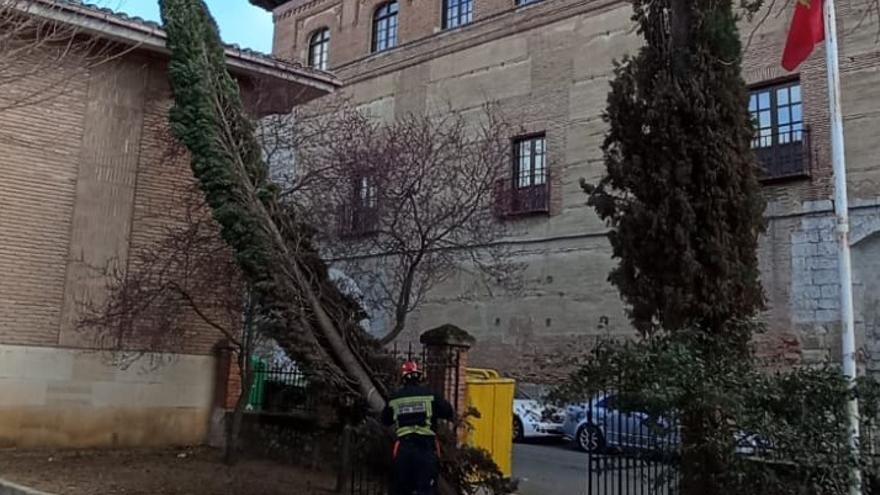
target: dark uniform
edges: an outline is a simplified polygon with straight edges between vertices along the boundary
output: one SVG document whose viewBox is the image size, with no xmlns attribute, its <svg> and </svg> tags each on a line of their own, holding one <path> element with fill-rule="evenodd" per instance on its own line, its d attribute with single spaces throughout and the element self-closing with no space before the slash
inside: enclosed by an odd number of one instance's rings
<svg viewBox="0 0 880 495">
<path fill-rule="evenodd" d="M 452 421 L 454 416 L 453 408 L 448 401 L 434 394 L 428 389 L 420 385 L 406 384 L 392 396 L 382 415 L 383 424 L 394 426 L 397 439 L 394 446 L 394 458 L 392 478 L 392 495 L 434 495 L 438 470 L 438 446 L 435 434 L 437 419 Z"/>
</svg>

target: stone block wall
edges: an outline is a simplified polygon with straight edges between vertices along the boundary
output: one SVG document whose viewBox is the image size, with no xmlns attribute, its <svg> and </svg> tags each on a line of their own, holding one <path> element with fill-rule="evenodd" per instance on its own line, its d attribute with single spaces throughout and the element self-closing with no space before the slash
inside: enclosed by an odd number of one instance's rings
<svg viewBox="0 0 880 495">
<path fill-rule="evenodd" d="M 210 417 L 214 377 L 214 360 L 208 356 L 178 356 L 147 354 L 123 367 L 112 361 L 112 355 L 94 351 L 17 345 L 0 345 L 0 448 L 21 447 L 56 447 L 67 448 L 182 445 L 200 444 L 206 437 Z"/>
</svg>

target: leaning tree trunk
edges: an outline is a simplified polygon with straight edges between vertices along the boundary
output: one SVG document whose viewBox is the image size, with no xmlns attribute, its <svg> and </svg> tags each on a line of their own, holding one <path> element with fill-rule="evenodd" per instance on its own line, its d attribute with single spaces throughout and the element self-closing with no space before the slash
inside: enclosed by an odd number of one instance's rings
<svg viewBox="0 0 880 495">
<path fill-rule="evenodd" d="M 354 331 L 350 322 L 330 316 L 346 299 L 328 280 L 326 271 L 316 256 L 307 234 L 278 201 L 277 188 L 269 182 L 251 121 L 246 117 L 237 84 L 226 70 L 225 56 L 216 25 L 202 0 L 161 0 L 160 6 L 171 52 L 169 75 L 175 99 L 170 118 L 172 132 L 189 148 L 193 171 L 220 227 L 222 236 L 231 247 L 237 263 L 256 293 L 261 313 L 268 321 L 266 329 L 289 353 L 309 366 L 319 369 L 338 386 L 351 386 L 365 398 L 373 411 L 381 410 L 385 403 L 371 375 L 343 337 L 343 330 Z"/>
<path fill-rule="evenodd" d="M 226 430 L 226 448 L 224 456 L 224 460 L 227 465 L 234 465 L 238 459 L 241 431 L 243 421 L 244 411 L 249 401 L 251 391 L 255 380 L 255 376 L 251 361 L 255 335 L 254 316 L 255 310 L 253 296 L 249 293 L 242 327 L 241 344 L 237 358 L 239 369 L 241 389 L 233 411 L 232 421 Z"/>
</svg>

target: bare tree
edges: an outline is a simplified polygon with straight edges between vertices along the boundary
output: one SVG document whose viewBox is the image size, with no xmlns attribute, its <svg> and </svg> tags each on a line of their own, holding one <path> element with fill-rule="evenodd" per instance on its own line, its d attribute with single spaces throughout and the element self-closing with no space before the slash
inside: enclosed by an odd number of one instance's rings
<svg viewBox="0 0 880 495">
<path fill-rule="evenodd" d="M 175 190 L 171 196 L 175 200 L 156 215 L 159 231 L 151 242 L 132 248 L 124 265 L 117 259 L 93 270 L 106 283 L 100 297 L 79 301 L 82 309 L 76 328 L 90 338 L 103 350 L 110 351 L 115 361 L 121 365 L 146 354 L 159 355 L 187 348 L 195 331 L 216 331 L 233 350 L 239 371 L 241 392 L 234 408 L 232 421 L 226 430 L 226 461 L 231 464 L 235 462 L 243 414 L 255 376 L 251 364 L 251 358 L 264 337 L 259 330 L 259 313 L 249 289 L 222 238 L 200 191 L 195 182 L 169 183 Z M 182 150 L 167 135 L 168 151 L 163 159 L 174 162 Z"/>
<path fill-rule="evenodd" d="M 131 49 L 105 39 L 101 39 L 86 33 L 77 24 L 61 20 L 66 11 L 74 7 L 69 3 L 52 0 L 0 0 L 0 112 L 22 107 L 39 104 L 56 97 L 62 93 L 71 79 L 71 71 L 85 70 L 107 62 Z"/>
<path fill-rule="evenodd" d="M 423 303 L 431 290 L 461 271 L 471 269 L 480 281 L 476 289 L 492 291 L 492 287 L 518 288 L 522 266 L 513 262 L 509 245 L 502 242 L 507 234 L 507 226 L 496 213 L 511 178 L 511 137 L 514 131 L 491 104 L 474 119 L 452 110 L 437 116 L 410 115 L 389 123 L 377 123 L 362 113 L 344 105 L 331 116 L 325 115 L 298 120 L 303 138 L 297 148 L 298 172 L 310 176 L 309 187 L 299 192 L 306 215 L 319 231 L 324 256 L 359 283 L 364 306 L 388 316 L 390 323 L 387 333 L 379 340 L 383 345 L 393 341 L 405 329 L 407 317 Z"/>
</svg>

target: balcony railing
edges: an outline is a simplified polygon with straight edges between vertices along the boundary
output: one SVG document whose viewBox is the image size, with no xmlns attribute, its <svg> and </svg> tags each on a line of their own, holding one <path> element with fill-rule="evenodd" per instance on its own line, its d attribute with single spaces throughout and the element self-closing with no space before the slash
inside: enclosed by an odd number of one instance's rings
<svg viewBox="0 0 880 495">
<path fill-rule="evenodd" d="M 810 176 L 811 158 L 810 133 L 808 129 L 798 131 L 784 132 L 776 131 L 773 135 L 758 136 L 753 141 L 753 149 L 763 172 L 761 179 L 765 181 L 772 181 Z"/>
<path fill-rule="evenodd" d="M 369 235 L 377 232 L 379 221 L 379 214 L 378 207 L 374 206 L 352 205 L 345 205 L 339 209 L 338 218 L 338 227 L 339 235 L 343 237 L 356 237 Z"/>
<path fill-rule="evenodd" d="M 537 214 L 548 214 L 550 210 L 551 185 L 549 173 L 539 177 L 520 177 L 503 179 L 496 182 L 495 195 L 495 205 L 496 215 L 501 218 Z"/>
</svg>

